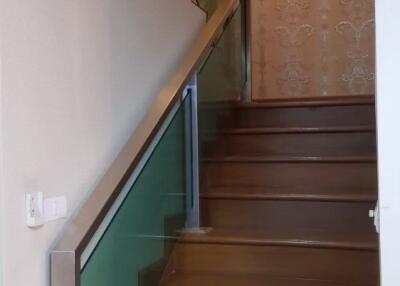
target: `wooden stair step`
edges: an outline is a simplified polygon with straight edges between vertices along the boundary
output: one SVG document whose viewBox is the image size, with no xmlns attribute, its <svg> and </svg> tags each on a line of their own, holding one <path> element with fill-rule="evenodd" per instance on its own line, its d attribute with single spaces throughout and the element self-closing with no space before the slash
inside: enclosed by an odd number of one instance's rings
<svg viewBox="0 0 400 286">
<path fill-rule="evenodd" d="M 274 157 L 236 156 L 234 157 L 223 157 L 210 159 L 204 161 L 204 180 L 202 181 L 203 187 L 221 187 L 249 185 L 260 186 L 267 188 L 301 188 L 305 189 L 310 188 L 345 189 L 362 189 L 377 188 L 377 174 L 375 157 L 304 157 Z"/>
<path fill-rule="evenodd" d="M 370 132 L 375 132 L 376 130 L 375 125 L 362 125 L 358 126 L 332 126 L 310 127 L 263 127 L 241 128 L 234 128 L 222 130 L 218 131 L 222 134 L 245 135 L 275 134 L 285 134 L 314 133 L 347 133 Z"/>
<path fill-rule="evenodd" d="M 226 162 L 231 163 L 376 163 L 376 156 L 264 156 L 260 155 L 256 156 L 247 156 L 244 155 L 240 156 L 223 156 L 219 157 L 207 158 L 201 159 L 205 162 L 213 162 L 222 163 Z"/>
<path fill-rule="evenodd" d="M 181 242 L 192 243 L 222 244 L 239 245 L 258 245 L 281 246 L 303 247 L 340 249 L 361 250 L 377 251 L 378 247 L 378 238 L 376 234 L 372 232 L 359 233 L 355 232 L 346 232 L 334 231 L 328 228 L 325 229 L 307 228 L 220 228 L 216 228 L 205 234 L 187 234 L 182 237 Z"/>
<path fill-rule="evenodd" d="M 291 228 L 296 229 L 304 228 L 309 229 L 324 229 L 329 228 L 334 232 L 348 232 L 353 231 L 359 233 L 368 233 L 375 234 L 375 230 L 372 219 L 368 216 L 370 210 L 375 208 L 375 203 L 345 202 L 325 202 L 303 201 L 287 201 L 233 200 L 208 200 L 202 199 L 201 204 L 202 210 L 201 215 L 202 221 L 202 225 L 214 228 L 234 228 L 238 229 L 247 228 L 260 228 L 271 229 L 282 228 L 287 229 Z"/>
<path fill-rule="evenodd" d="M 244 186 L 218 187 L 211 187 L 201 193 L 200 198 L 210 200 L 270 200 L 293 201 L 315 201 L 348 202 L 376 202 L 378 198 L 376 189 L 348 189 L 344 188 L 340 189 L 320 188 L 309 188 L 305 189 L 297 187 L 288 189 L 282 188 L 267 188 L 260 186 Z"/>
<path fill-rule="evenodd" d="M 224 274 L 247 275 L 261 275 L 305 279 L 325 280 L 341 282 L 345 285 L 353 284 L 360 285 L 377 285 L 379 280 L 378 256 L 376 251 L 323 248 L 257 245 L 242 245 L 195 243 L 183 243 L 176 244 L 174 268 L 177 273 L 212 273 L 217 275 Z M 292 286 L 298 286 L 298 284 L 293 284 Z"/>
<path fill-rule="evenodd" d="M 375 125 L 375 107 L 373 97 L 347 98 L 342 98 L 323 99 L 325 98 L 311 99 L 279 100 L 271 100 L 267 101 L 236 104 L 234 112 L 234 126 L 241 127 L 316 127 L 342 126 L 363 125 Z M 229 126 L 233 126 L 230 122 Z"/>
<path fill-rule="evenodd" d="M 365 96 L 345 96 L 329 97 L 301 98 L 279 99 L 270 99 L 255 101 L 249 103 L 243 102 L 236 105 L 237 108 L 255 108 L 278 107 L 297 107 L 334 106 L 338 106 L 361 105 L 372 105 L 375 103 L 375 99 L 373 95 L 367 95 Z"/>
<path fill-rule="evenodd" d="M 223 286 L 227 285 L 232 286 L 376 286 L 378 285 L 373 283 L 369 284 L 353 284 L 330 281 L 302 279 L 279 278 L 266 275 L 248 274 L 249 275 L 226 274 L 216 274 L 212 273 L 198 273 L 182 274 L 178 273 L 170 276 L 168 280 L 163 282 L 160 286 Z"/>
<path fill-rule="evenodd" d="M 219 145 L 219 154 L 223 154 L 227 156 L 246 156 L 250 155 L 267 156 L 318 156 L 322 157 L 345 156 L 376 156 L 376 136 L 374 132 L 362 130 L 363 131 L 348 130 L 345 132 L 336 132 L 331 129 L 328 132 L 318 128 L 290 128 L 286 129 L 264 128 L 254 130 L 250 128 L 248 129 L 235 129 L 222 132 Z"/>
<path fill-rule="evenodd" d="M 201 163 L 201 220 L 203 227 L 210 227 L 210 232 L 202 234 L 184 233 L 176 246 L 170 266 L 174 273 L 160 285 L 173 286 L 188 285 L 275 286 L 379 286 L 379 270 L 378 239 L 372 219 L 368 217 L 369 210 L 375 208 L 377 197 L 377 178 L 375 102 L 373 96 L 355 96 L 351 97 L 300 98 L 233 104 L 233 111 L 220 116 L 215 145 L 211 146 L 210 152 L 202 153 Z"/>
</svg>

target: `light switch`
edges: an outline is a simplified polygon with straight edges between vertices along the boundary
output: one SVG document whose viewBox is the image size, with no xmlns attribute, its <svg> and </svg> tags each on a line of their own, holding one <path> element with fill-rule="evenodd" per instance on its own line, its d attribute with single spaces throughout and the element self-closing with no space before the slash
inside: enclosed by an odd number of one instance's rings
<svg viewBox="0 0 400 286">
<path fill-rule="evenodd" d="M 48 222 L 62 218 L 67 217 L 67 201 L 65 196 L 55 197 L 51 197 L 43 200 L 43 195 L 42 191 L 37 193 L 26 194 L 26 222 L 29 227 L 37 227 L 43 225 Z"/>
<path fill-rule="evenodd" d="M 40 192 L 36 193 L 26 194 L 26 222 L 29 227 L 35 227 L 39 226 L 43 224 L 43 192 Z"/>
<path fill-rule="evenodd" d="M 66 217 L 67 213 L 67 202 L 65 197 L 56 197 L 52 198 L 49 198 L 44 201 L 44 217 L 46 222 L 55 220 Z"/>
</svg>

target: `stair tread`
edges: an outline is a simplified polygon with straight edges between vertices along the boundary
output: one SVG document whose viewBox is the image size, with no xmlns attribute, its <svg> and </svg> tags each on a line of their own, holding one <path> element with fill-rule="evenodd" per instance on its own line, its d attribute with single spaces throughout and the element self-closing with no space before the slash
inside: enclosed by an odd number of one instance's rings
<svg viewBox="0 0 400 286">
<path fill-rule="evenodd" d="M 299 163 L 303 162 L 328 163 L 345 163 L 358 162 L 373 163 L 377 161 L 376 156 L 266 156 L 262 154 L 256 154 L 249 156 L 244 155 L 236 156 L 218 156 L 207 158 L 201 160 L 208 162 L 227 162 L 238 163 L 242 162 L 259 163 Z"/>
<path fill-rule="evenodd" d="M 215 274 L 205 272 L 207 273 L 185 273 L 187 274 L 178 273 L 173 275 L 166 281 L 160 284 L 166 286 L 185 286 L 189 285 L 194 286 L 219 286 L 223 285 L 238 286 L 374 286 L 377 284 L 354 284 L 342 282 L 303 279 L 271 277 L 271 276 L 256 274 Z"/>
<path fill-rule="evenodd" d="M 177 245 L 175 273 L 160 284 L 166 286 L 222 286 L 378 286 L 378 236 L 373 225 L 373 220 L 368 218 L 368 210 L 374 208 L 377 199 L 374 100 L 373 96 L 279 99 L 234 104 L 234 113 L 223 120 L 219 126 L 215 148 L 201 159 L 205 164 L 201 189 L 201 220 L 205 226 L 212 226 L 203 233 L 183 233 Z"/>
<path fill-rule="evenodd" d="M 310 133 L 310 134 L 317 133 L 342 133 L 365 132 L 375 132 L 376 127 L 369 125 L 362 125 L 358 126 L 341 126 L 319 127 L 261 127 L 239 128 L 234 128 L 222 130 L 219 132 L 223 134 L 234 135 L 246 135 L 269 134 L 287 134 Z"/>
<path fill-rule="evenodd" d="M 182 238 L 182 242 L 199 243 L 226 244 L 263 245 L 289 246 L 300 247 L 329 248 L 364 250 L 377 250 L 378 244 L 376 233 L 372 232 L 356 233 L 358 232 L 346 232 L 334 230 L 317 228 L 300 228 L 296 229 L 292 228 L 242 228 L 239 230 L 236 228 L 222 228 L 218 227 L 205 234 L 195 234 L 191 233 L 185 234 Z"/>
<path fill-rule="evenodd" d="M 373 202 L 377 200 L 376 189 L 360 189 L 350 188 L 345 190 L 341 189 L 302 188 L 298 187 L 294 188 L 277 188 L 259 186 L 245 185 L 239 186 L 229 186 L 209 187 L 200 194 L 203 199 L 217 199 L 240 200 L 294 200 L 317 201 L 328 201 L 351 202 Z"/>
<path fill-rule="evenodd" d="M 328 98 L 324 97 L 312 98 L 283 99 L 273 99 L 269 100 L 255 101 L 247 103 L 239 103 L 235 105 L 236 108 L 243 109 L 273 108 L 286 107 L 311 107 L 334 106 L 359 105 L 373 105 L 375 102 L 374 96 L 360 96 L 332 97 Z"/>
</svg>

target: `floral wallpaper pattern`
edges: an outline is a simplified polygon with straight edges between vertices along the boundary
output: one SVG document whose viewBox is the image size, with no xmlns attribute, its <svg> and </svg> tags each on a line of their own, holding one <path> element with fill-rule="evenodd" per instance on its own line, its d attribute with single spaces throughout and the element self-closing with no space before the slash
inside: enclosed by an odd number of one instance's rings
<svg viewBox="0 0 400 286">
<path fill-rule="evenodd" d="M 252 95 L 253 99 L 329 96 L 359 95 L 370 94 L 374 92 L 375 69 L 374 24 L 374 0 L 249 0 L 250 5 L 252 46 Z"/>
</svg>

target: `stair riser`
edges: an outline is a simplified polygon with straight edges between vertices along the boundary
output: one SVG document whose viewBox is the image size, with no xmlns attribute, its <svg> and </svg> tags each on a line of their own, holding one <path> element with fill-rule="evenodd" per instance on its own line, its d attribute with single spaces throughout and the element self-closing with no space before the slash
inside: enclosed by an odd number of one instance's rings
<svg viewBox="0 0 400 286">
<path fill-rule="evenodd" d="M 236 120 L 235 125 L 238 127 L 313 127 L 340 126 L 363 125 L 375 125 L 375 107 L 372 105 L 359 105 L 354 106 L 336 106 L 314 107 L 301 107 L 279 108 L 239 109 L 234 111 Z"/>
<path fill-rule="evenodd" d="M 375 207 L 373 203 L 354 203 L 332 202 L 267 201 L 251 200 L 216 200 L 202 199 L 202 225 L 215 228 L 237 228 L 239 232 L 241 228 L 270 229 L 316 229 L 326 229 L 345 232 L 349 232 L 358 231 L 364 233 L 374 233 L 375 229 L 373 225 L 373 221 L 368 217 L 368 212 Z"/>
<path fill-rule="evenodd" d="M 376 164 L 372 163 L 260 163 L 228 162 L 209 162 L 206 168 L 207 180 L 204 182 L 205 186 L 239 186 L 243 185 L 254 186 L 262 186 L 266 188 L 320 188 L 335 189 L 344 188 L 367 189 L 376 188 L 377 184 Z"/>
<path fill-rule="evenodd" d="M 205 273 L 196 274 L 190 274 L 181 276 L 179 274 L 172 278 L 172 280 L 162 284 L 164 286 L 222 286 L 226 285 L 233 286 L 376 286 L 376 284 L 361 285 L 345 284 L 338 282 L 314 280 L 292 279 L 272 278 L 266 275 L 253 275 L 249 276 L 245 275 L 231 275 L 231 276 L 222 274 L 218 275 Z"/>
<path fill-rule="evenodd" d="M 368 216 L 369 210 L 375 207 L 377 184 L 376 156 L 375 111 L 373 100 L 360 98 L 337 99 L 308 101 L 304 100 L 238 104 L 233 111 L 233 117 L 226 116 L 221 119 L 216 144 L 207 155 L 201 155 L 201 224 L 212 229 L 209 233 L 202 235 L 187 235 L 176 245 L 173 262 L 175 273 L 184 275 L 188 279 L 178 285 L 280 285 L 284 286 L 311 285 L 345 285 L 374 286 L 379 285 L 379 258 L 377 250 L 377 237 L 372 219 Z M 303 279 L 302 282 L 277 283 L 274 278 Z M 209 277 L 228 277 L 228 281 L 220 278 L 219 283 Z M 315 129 L 294 129 L 298 127 L 307 127 Z M 235 277 L 244 277 L 242 283 Z M 264 277 L 262 281 L 257 281 L 257 277 Z"/>
<path fill-rule="evenodd" d="M 292 134 L 229 134 L 222 136 L 221 153 L 227 155 L 250 155 L 255 154 L 269 155 L 302 156 L 367 156 L 376 154 L 376 140 L 375 133 L 355 132 L 357 133 L 326 133 Z"/>
<path fill-rule="evenodd" d="M 175 266 L 178 272 L 184 273 L 199 272 L 234 274 L 262 274 L 283 277 L 330 280 L 357 283 L 373 284 L 378 281 L 378 259 L 375 251 L 363 251 L 341 250 L 292 247 L 258 246 L 217 245 L 209 244 L 188 244 L 182 243 L 177 245 Z"/>
<path fill-rule="evenodd" d="M 240 187 L 228 187 L 219 187 L 215 188 L 211 187 L 202 187 L 201 194 L 202 198 L 209 199 L 243 200 L 270 200 L 293 201 L 308 201 L 313 202 L 317 201 L 324 202 L 376 202 L 378 199 L 377 191 L 375 188 L 365 189 L 351 189 L 341 188 L 337 189 L 319 188 L 311 187 L 306 189 L 296 188 L 285 189 L 279 188 L 249 187 L 244 186 Z"/>
</svg>

